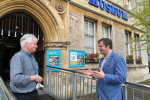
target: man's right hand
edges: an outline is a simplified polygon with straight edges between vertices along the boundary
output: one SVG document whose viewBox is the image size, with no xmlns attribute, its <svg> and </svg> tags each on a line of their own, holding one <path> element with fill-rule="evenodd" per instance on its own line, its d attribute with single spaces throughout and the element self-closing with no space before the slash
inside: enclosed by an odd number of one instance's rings
<svg viewBox="0 0 150 100">
<path fill-rule="evenodd" d="M 91 69 L 87 68 L 87 70 L 84 70 L 83 73 L 88 76 L 93 75 L 93 71 Z"/>
<path fill-rule="evenodd" d="M 43 78 L 41 76 L 35 75 L 33 77 L 32 75 L 30 81 L 34 81 L 38 82 L 38 83 L 43 81 Z"/>
</svg>

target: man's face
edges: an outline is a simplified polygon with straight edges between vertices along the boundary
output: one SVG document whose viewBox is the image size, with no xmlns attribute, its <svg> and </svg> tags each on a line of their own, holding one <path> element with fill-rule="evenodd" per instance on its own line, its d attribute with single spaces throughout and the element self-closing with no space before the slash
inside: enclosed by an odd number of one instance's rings
<svg viewBox="0 0 150 100">
<path fill-rule="evenodd" d="M 105 47 L 105 44 L 104 46 L 103 41 L 102 41 L 98 43 L 98 49 L 99 49 L 101 54 L 106 55 L 107 53 L 107 51 L 109 47 L 108 48 L 109 45 Z"/>
<path fill-rule="evenodd" d="M 29 52 L 32 53 L 36 52 L 37 44 L 37 43 L 33 38 L 31 42 L 32 43 L 27 43 L 27 47 Z"/>
</svg>

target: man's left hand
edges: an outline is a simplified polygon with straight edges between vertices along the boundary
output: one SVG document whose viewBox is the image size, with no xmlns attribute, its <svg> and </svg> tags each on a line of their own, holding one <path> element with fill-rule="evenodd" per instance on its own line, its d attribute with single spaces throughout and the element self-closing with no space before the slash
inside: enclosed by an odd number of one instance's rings
<svg viewBox="0 0 150 100">
<path fill-rule="evenodd" d="M 100 79 L 98 78 L 103 79 L 104 77 L 105 76 L 103 71 L 99 68 L 100 72 L 94 71 L 92 72 L 96 73 L 91 76 L 95 78 L 93 79 Z"/>
</svg>

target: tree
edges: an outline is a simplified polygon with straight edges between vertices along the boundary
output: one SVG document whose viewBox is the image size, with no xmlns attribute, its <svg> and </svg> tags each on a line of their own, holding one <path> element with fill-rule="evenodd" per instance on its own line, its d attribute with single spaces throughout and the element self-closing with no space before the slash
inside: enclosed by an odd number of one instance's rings
<svg viewBox="0 0 150 100">
<path fill-rule="evenodd" d="M 133 42 L 140 42 L 142 43 L 138 46 L 138 50 L 147 50 L 147 52 L 150 52 L 150 0 L 135 0 L 136 4 L 136 7 L 133 9 L 132 10 L 133 13 L 131 15 L 131 13 L 129 14 L 131 18 L 134 18 L 134 23 L 133 21 L 134 25 L 133 23 L 132 28 L 134 31 L 137 31 L 135 28 L 136 26 L 139 30 L 138 31 L 141 31 L 143 33 L 140 37 L 135 40 L 133 39 L 132 43 Z"/>
</svg>

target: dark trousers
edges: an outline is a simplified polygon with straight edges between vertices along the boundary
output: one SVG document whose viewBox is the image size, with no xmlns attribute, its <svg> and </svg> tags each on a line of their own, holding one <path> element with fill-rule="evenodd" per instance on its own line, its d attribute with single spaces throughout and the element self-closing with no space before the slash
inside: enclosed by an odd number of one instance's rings
<svg viewBox="0 0 150 100">
<path fill-rule="evenodd" d="M 38 91 L 36 89 L 35 91 L 28 93 L 14 93 L 15 97 L 19 100 L 38 100 Z"/>
</svg>

